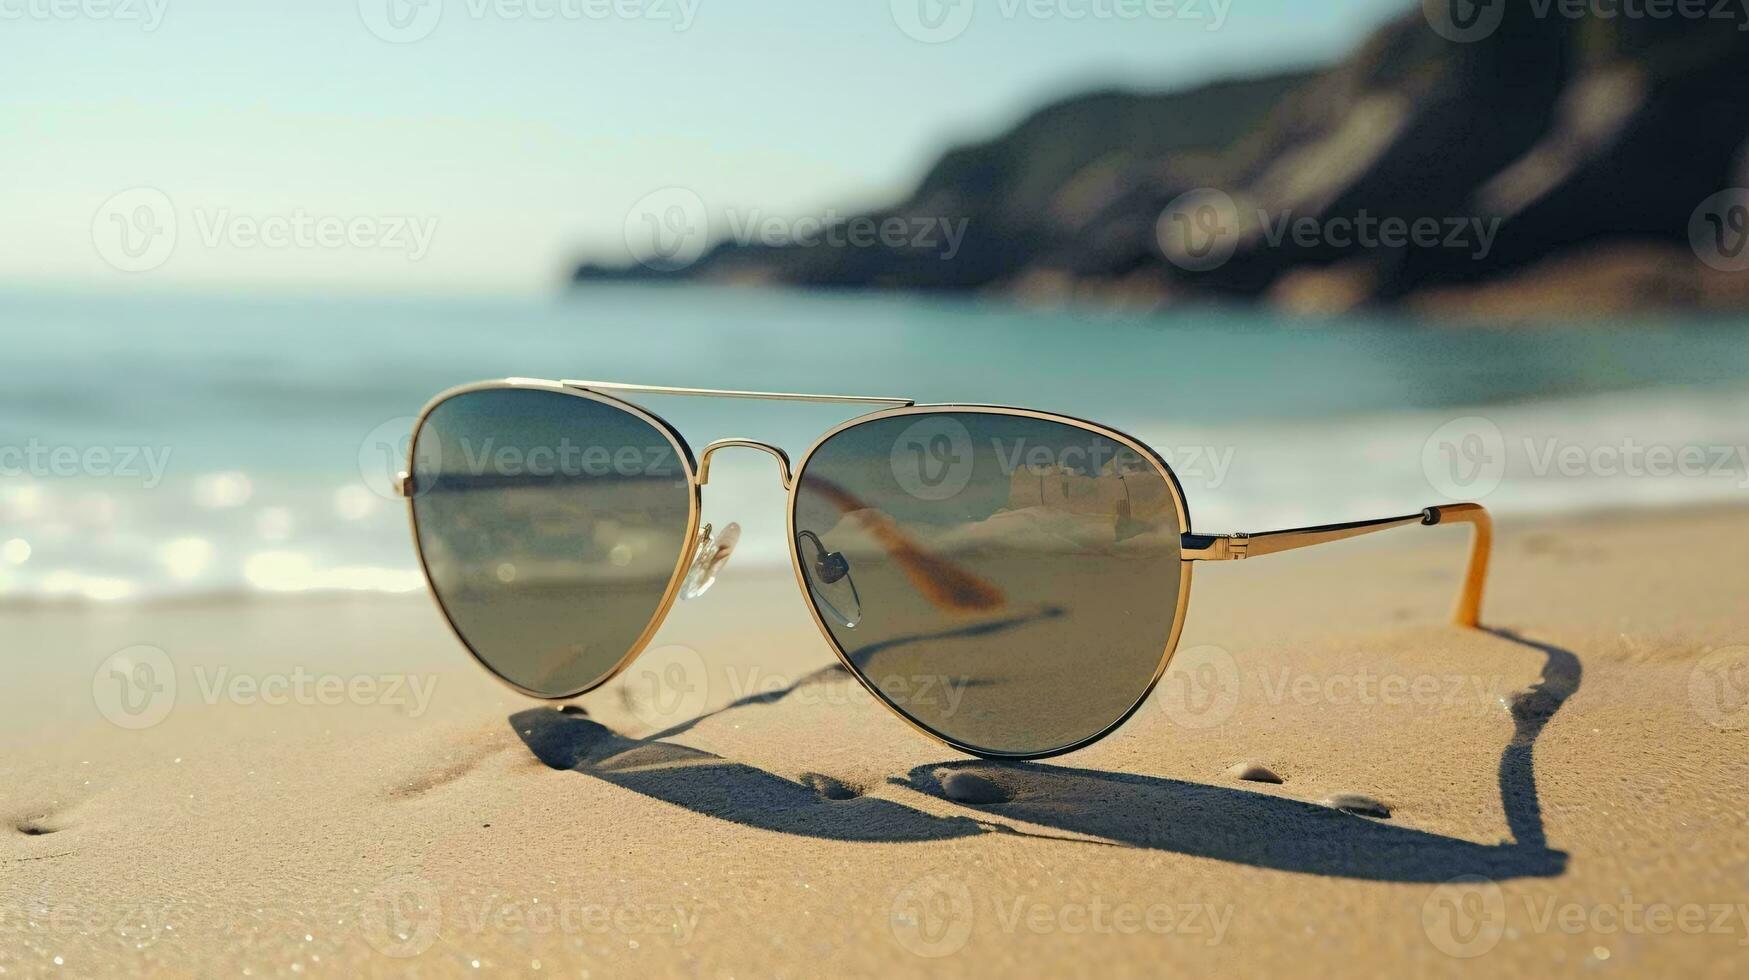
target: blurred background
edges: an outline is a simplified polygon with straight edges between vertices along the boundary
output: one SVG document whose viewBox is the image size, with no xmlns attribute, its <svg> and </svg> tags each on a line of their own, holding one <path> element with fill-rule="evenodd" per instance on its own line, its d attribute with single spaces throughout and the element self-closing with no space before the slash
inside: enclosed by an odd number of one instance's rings
<svg viewBox="0 0 1749 980">
<path fill-rule="evenodd" d="M 1508 515 L 1743 500 L 1749 489 L 1749 99 L 1749 4 L 1508 3 L 1498 0 L 890 0 L 729 4 L 700 0 L 0 0 L 0 333 L 0 602 L 119 602 L 166 595 L 420 589 L 402 507 L 388 492 L 415 413 L 445 387 L 499 375 L 911 396 L 920 400 L 1017 404 L 1098 419 L 1152 442 L 1176 467 L 1199 531 L 1227 531 L 1372 517 L 1474 498 Z M 799 455 L 843 408 L 650 399 L 696 446 L 727 435 L 771 440 Z M 707 519 L 747 525 L 738 563 L 781 560 L 783 499 L 767 458 L 725 458 L 707 493 Z"/>
</svg>

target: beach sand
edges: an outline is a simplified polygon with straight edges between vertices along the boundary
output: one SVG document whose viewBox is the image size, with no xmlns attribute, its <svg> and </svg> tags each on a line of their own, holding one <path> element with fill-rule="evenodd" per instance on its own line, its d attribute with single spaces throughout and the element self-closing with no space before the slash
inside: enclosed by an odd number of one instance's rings
<svg viewBox="0 0 1749 980">
<path fill-rule="evenodd" d="M 1179 659 L 1127 726 L 1094 747 L 1040 764 L 1006 765 L 971 761 L 915 733 L 839 673 L 789 574 L 730 567 L 709 596 L 677 606 L 652 648 L 627 674 L 565 713 L 510 693 L 468 660 L 424 595 L 1 609 L 9 680 L 1 702 L 0 973 L 98 975 L 486 974 L 761 976 L 1093 973 L 1110 976 L 1505 972 L 1742 975 L 1749 951 L 1749 560 L 1749 509 L 1501 523 L 1482 632 L 1446 623 L 1464 557 L 1463 529 L 1411 529 L 1310 552 L 1198 567 Z M 1390 812 L 1369 818 L 1327 805 L 1345 794 Z M 1281 784 L 1240 780 L 1230 770 L 1248 762 L 1273 770 Z"/>
</svg>

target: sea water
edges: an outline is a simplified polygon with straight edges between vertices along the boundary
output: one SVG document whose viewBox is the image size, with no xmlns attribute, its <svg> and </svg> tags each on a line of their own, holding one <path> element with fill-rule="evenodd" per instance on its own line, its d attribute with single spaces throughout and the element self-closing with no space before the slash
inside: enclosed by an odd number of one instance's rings
<svg viewBox="0 0 1749 980">
<path fill-rule="evenodd" d="M 595 287 L 547 297 L 501 298 L 0 292 L 0 601 L 125 601 L 177 594 L 420 589 L 404 506 L 388 489 L 414 415 L 431 396 L 458 383 L 501 377 L 582 378 L 662 385 L 905 396 L 924 402 L 1012 404 L 1102 421 L 1155 445 L 1177 470 L 1198 531 L 1245 531 L 1400 514 L 1454 499 L 1479 499 L 1502 516 L 1749 500 L 1749 322 L 1672 316 L 1631 322 L 1497 327 L 1434 325 L 1381 315 L 1306 321 L 1252 309 L 1196 308 L 1155 314 L 1023 309 L 995 302 L 705 288 Z M 713 439 L 740 436 L 779 444 L 798 457 L 825 429 L 863 409 L 852 406 L 650 397 L 643 404 L 676 424 L 696 451 Z M 728 450 L 714 461 L 705 519 L 745 525 L 735 567 L 783 562 L 784 494 L 769 456 Z"/>
</svg>

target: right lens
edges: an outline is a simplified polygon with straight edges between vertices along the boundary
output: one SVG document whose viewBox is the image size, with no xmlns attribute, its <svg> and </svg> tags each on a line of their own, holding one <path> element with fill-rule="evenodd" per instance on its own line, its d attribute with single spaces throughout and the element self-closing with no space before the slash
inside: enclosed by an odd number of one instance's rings
<svg viewBox="0 0 1749 980">
<path fill-rule="evenodd" d="M 459 636 L 487 668 L 524 690 L 547 698 L 570 697 L 596 685 L 648 638 L 670 598 L 689 544 L 695 501 L 685 452 L 664 429 L 620 406 L 568 391 L 534 388 L 492 388 L 459 393 L 431 409 L 416 434 L 413 453 L 413 510 L 418 546 L 432 588 Z"/>
<path fill-rule="evenodd" d="M 1013 410 L 908 411 L 851 425 L 819 444 L 802 463 L 792 517 L 797 566 L 819 618 L 854 670 L 894 708 L 938 736 L 986 755 L 1041 756 L 1071 748 L 1108 730 L 1136 706 L 1160 671 L 1174 632 L 1185 573 L 1181 559 L 1181 501 L 1163 465 L 1110 431 Z"/>
</svg>

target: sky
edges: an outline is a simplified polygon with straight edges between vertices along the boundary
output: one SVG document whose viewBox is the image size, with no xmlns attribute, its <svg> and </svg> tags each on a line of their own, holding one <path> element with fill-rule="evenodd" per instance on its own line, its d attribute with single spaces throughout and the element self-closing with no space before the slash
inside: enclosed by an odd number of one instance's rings
<svg viewBox="0 0 1749 980">
<path fill-rule="evenodd" d="M 1162 88 L 1335 59 L 1381 22 L 1414 7 L 1408 0 L 728 0 L 0 0 L 0 284 L 105 289 L 152 287 L 410 292 L 528 293 L 553 290 L 577 258 L 626 259 L 651 201 L 700 203 L 713 230 L 727 214 L 789 216 L 865 207 L 904 194 L 945 147 L 993 135 L 1049 100 L 1100 86 Z"/>
</svg>

